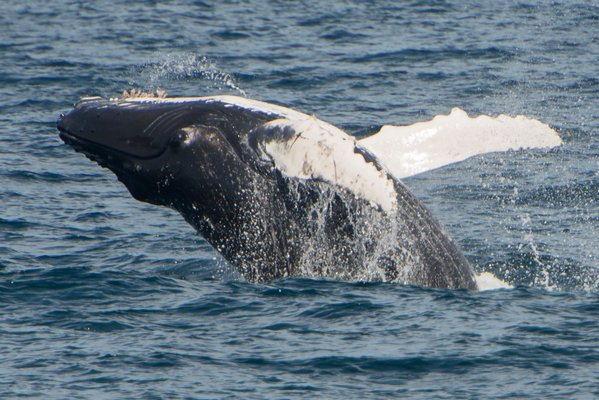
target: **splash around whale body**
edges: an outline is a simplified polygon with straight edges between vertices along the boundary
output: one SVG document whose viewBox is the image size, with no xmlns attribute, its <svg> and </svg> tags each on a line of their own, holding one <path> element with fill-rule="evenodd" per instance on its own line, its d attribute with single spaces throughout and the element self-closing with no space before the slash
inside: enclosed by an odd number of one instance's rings
<svg viewBox="0 0 599 400">
<path fill-rule="evenodd" d="M 57 122 L 61 138 L 76 149 L 114 172 L 137 200 L 174 208 L 249 281 L 267 281 L 293 276 L 322 277 L 347 280 L 379 280 L 434 287 L 469 288 L 502 287 L 497 282 L 476 276 L 461 252 L 432 215 L 399 179 L 458 161 L 483 152 L 532 147 L 552 147 L 561 143 L 557 134 L 544 124 L 522 117 L 470 118 L 461 110 L 454 110 L 450 115 L 407 127 L 384 126 L 379 133 L 359 141 L 337 128 L 312 116 L 281 106 L 236 96 L 218 96 L 177 98 L 142 96 L 134 92 L 134 96 L 120 99 L 85 98 Z M 523 135 L 522 126 L 535 129 L 535 136 Z M 501 134 L 500 127 L 511 134 Z"/>
</svg>

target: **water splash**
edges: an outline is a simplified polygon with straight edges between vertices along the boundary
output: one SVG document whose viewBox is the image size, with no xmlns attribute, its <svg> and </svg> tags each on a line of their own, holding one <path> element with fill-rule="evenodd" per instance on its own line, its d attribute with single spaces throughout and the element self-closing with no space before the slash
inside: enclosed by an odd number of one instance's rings
<svg viewBox="0 0 599 400">
<path fill-rule="evenodd" d="M 549 227 L 553 224 L 562 224 L 561 219 L 551 219 L 548 214 L 543 215 L 538 210 L 539 205 L 534 203 L 535 188 L 526 187 L 521 181 L 522 177 L 513 176 L 509 173 L 502 173 L 500 177 L 491 173 L 487 178 L 495 181 L 495 199 L 506 215 L 497 222 L 501 229 L 504 244 L 496 248 L 497 252 L 492 257 L 503 259 L 491 261 L 480 269 L 489 271 L 502 280 L 513 286 L 525 285 L 551 291 L 577 290 L 595 293 L 599 288 L 599 272 L 592 262 L 586 263 L 579 258 L 566 255 L 562 250 L 559 257 L 557 250 L 561 244 L 553 239 L 552 232 Z M 551 204 L 558 202 L 554 195 L 549 195 L 544 201 Z M 501 192 L 511 192 L 507 195 L 500 194 Z"/>
<path fill-rule="evenodd" d="M 384 218 L 373 208 L 367 207 L 349 212 L 351 201 L 345 192 L 340 192 L 326 183 L 320 182 L 313 183 L 320 189 L 307 195 L 305 186 L 297 181 L 287 180 L 288 194 L 294 204 L 306 205 L 311 198 L 311 204 L 305 209 L 296 211 L 305 214 L 303 226 L 307 229 L 295 237 L 296 245 L 302 248 L 301 256 L 297 261 L 300 276 L 317 279 L 327 278 L 337 280 L 360 282 L 389 282 L 403 284 L 408 284 L 413 281 L 413 276 L 421 267 L 422 261 L 415 249 L 414 239 L 406 233 L 408 228 L 400 219 Z M 514 287 L 490 272 L 481 272 L 474 277 L 480 290 L 510 289 Z M 332 221 L 338 218 L 340 213 L 347 217 L 347 223 L 337 234 L 331 235 Z M 394 275 L 390 270 L 396 271 Z"/>
<path fill-rule="evenodd" d="M 224 71 L 212 60 L 205 56 L 192 53 L 180 55 L 166 55 L 162 61 L 150 63 L 141 67 L 139 82 L 128 82 L 133 86 L 139 85 L 151 91 L 161 87 L 169 87 L 169 81 L 195 81 L 199 80 L 204 84 L 201 88 L 212 94 L 216 91 L 220 92 L 225 91 L 232 91 L 235 93 L 247 97 L 246 93 L 236 82 L 232 75 Z"/>
</svg>

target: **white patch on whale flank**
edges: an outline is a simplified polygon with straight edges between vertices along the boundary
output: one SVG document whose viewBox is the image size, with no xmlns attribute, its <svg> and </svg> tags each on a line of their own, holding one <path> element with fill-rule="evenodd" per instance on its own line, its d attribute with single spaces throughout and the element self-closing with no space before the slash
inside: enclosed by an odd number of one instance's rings
<svg viewBox="0 0 599 400">
<path fill-rule="evenodd" d="M 279 119 L 268 122 L 263 127 L 270 128 L 291 128 L 296 134 L 287 140 L 267 139 L 259 144 L 260 150 L 266 154 L 284 175 L 304 179 L 317 179 L 332 183 L 353 192 L 357 197 L 365 199 L 378 206 L 387 212 L 393 211 L 397 205 L 396 192 L 392 178 L 383 170 L 379 170 L 374 164 L 365 160 L 362 154 L 355 152 L 356 140 L 339 129 L 324 124 L 314 117 L 300 120 Z"/>
</svg>

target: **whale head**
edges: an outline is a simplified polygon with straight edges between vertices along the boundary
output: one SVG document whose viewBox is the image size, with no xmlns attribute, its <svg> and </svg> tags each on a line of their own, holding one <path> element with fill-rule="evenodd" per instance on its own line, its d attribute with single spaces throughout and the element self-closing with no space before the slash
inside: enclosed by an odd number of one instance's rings
<svg viewBox="0 0 599 400">
<path fill-rule="evenodd" d="M 57 126 L 62 140 L 100 165 L 111 170 L 137 200 L 175 209 L 195 228 L 250 281 L 269 280 L 290 274 L 290 257 L 286 242 L 286 233 L 278 221 L 284 220 L 282 200 L 277 195 L 276 178 L 263 167 L 264 162 L 248 145 L 248 133 L 279 115 L 270 111 L 258 111 L 247 106 L 237 106 L 213 97 L 166 99 L 152 98 L 116 99 L 86 98 L 77 103 L 71 111 L 59 118 Z M 265 235 L 272 237 L 270 241 L 259 241 Z"/>
<path fill-rule="evenodd" d="M 226 107 L 207 101 L 166 101 L 158 99 L 105 99 L 99 98 L 83 98 L 69 113 L 60 116 L 57 125 L 61 139 L 99 164 L 113 171 L 126 186 L 134 198 L 146 202 L 178 208 L 186 198 L 193 198 L 193 207 L 201 207 L 202 203 L 214 205 L 214 197 L 226 187 L 235 186 L 237 190 L 245 185 L 233 185 L 242 175 L 241 170 L 247 173 L 250 154 L 241 149 L 246 133 L 269 119 L 263 115 L 249 112 L 241 116 L 238 112 L 232 113 Z M 212 197 L 204 202 L 200 199 L 206 196 Z M 235 124 L 237 129 L 229 129 Z"/>
</svg>

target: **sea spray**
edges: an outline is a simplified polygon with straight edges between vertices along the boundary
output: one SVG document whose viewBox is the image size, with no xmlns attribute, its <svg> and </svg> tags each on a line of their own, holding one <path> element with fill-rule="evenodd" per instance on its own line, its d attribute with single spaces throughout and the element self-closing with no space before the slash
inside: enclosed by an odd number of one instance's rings
<svg viewBox="0 0 599 400">
<path fill-rule="evenodd" d="M 247 94 L 237 83 L 232 75 L 224 71 L 217 65 L 215 61 L 206 56 L 193 53 L 188 53 L 184 54 L 169 54 L 163 57 L 162 60 L 150 62 L 142 66 L 138 72 L 139 80 L 130 82 L 132 86 L 141 85 L 145 90 L 153 91 L 159 88 L 169 88 L 169 81 L 186 81 L 201 82 L 200 87 L 194 86 L 195 90 L 204 90 L 208 94 L 214 94 L 214 92 L 223 92 L 228 91 L 245 97 Z"/>
</svg>

